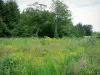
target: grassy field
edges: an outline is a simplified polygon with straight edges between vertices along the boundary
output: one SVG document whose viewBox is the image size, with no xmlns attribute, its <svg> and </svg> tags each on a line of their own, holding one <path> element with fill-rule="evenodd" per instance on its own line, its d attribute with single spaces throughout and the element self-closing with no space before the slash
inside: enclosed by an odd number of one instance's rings
<svg viewBox="0 0 100 75">
<path fill-rule="evenodd" d="M 36 38 L 1 38 L 0 41 L 0 75 L 100 75 L 100 39 L 92 38 L 70 38 L 56 39 L 52 39 L 48 37 L 44 38 L 40 38 L 42 39 Z"/>
</svg>

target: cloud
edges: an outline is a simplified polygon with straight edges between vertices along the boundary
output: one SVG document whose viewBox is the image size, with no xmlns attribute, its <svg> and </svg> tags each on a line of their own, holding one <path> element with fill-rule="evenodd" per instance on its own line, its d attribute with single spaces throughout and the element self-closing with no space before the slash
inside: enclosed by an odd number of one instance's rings
<svg viewBox="0 0 100 75">
<path fill-rule="evenodd" d="M 82 22 L 84 24 L 89 24 L 93 25 L 93 30 L 96 31 L 100 31 L 100 24 L 99 26 L 100 22 L 100 13 L 99 15 L 100 11 L 99 8 L 100 10 L 100 5 L 96 5 L 94 6 L 93 6 L 81 8 L 76 7 L 70 8 L 72 12 L 73 17 L 73 21 L 75 25 L 76 24 L 80 22 Z"/>
<path fill-rule="evenodd" d="M 17 0 L 17 2 L 21 11 L 26 8 L 27 8 L 29 4 L 33 4 L 34 2 L 38 2 L 43 4 L 48 5 L 49 8 L 52 2 L 52 0 Z"/>
<path fill-rule="evenodd" d="M 97 0 L 65 0 L 71 3 L 78 4 L 82 4 L 91 3 Z"/>
<path fill-rule="evenodd" d="M 64 0 L 64 2 L 66 2 L 68 4 L 72 4 L 79 8 L 84 7 L 93 6 L 99 4 L 100 4 L 100 0 Z"/>
</svg>

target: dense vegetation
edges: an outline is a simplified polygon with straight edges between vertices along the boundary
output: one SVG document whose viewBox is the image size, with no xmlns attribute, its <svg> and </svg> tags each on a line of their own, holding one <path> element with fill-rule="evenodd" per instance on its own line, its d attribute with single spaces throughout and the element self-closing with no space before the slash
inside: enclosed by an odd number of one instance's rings
<svg viewBox="0 0 100 75">
<path fill-rule="evenodd" d="M 74 37 L 72 36 L 79 37 L 88 36 L 92 35 L 92 26 L 90 25 L 83 25 L 80 23 L 75 26 L 76 25 L 73 25 L 72 21 L 71 12 L 68 8 L 62 1 L 58 0 L 53 0 L 51 7 L 52 10 L 50 11 L 46 10 L 46 5 L 40 4 L 37 2 L 36 2 L 28 7 L 20 13 L 17 3 L 13 0 L 9 0 L 4 2 L 3 0 L 0 0 L 0 37 L 33 37 L 31 36 L 40 37 L 48 36 L 51 37 L 64 37 L 62 36 Z"/>
<path fill-rule="evenodd" d="M 100 52 L 100 39 L 90 38 L 68 38 L 58 39 L 46 37 L 47 38 L 38 39 L 40 38 L 10 38 L 6 39 L 4 38 L 0 39 L 0 75 L 99 75 L 100 73 L 100 56 L 99 58 Z"/>
</svg>

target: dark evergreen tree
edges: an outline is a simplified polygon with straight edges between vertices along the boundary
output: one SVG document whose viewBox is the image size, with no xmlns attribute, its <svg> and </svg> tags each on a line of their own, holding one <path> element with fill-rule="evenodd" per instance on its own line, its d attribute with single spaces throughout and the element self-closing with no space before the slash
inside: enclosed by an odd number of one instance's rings
<svg viewBox="0 0 100 75">
<path fill-rule="evenodd" d="M 0 18 L 2 18 L 3 22 L 6 16 L 4 15 L 6 15 L 5 12 L 5 4 L 3 0 L 0 0 Z"/>
<path fill-rule="evenodd" d="M 82 23 L 79 23 L 75 26 L 77 30 L 77 35 L 78 37 L 82 37 L 86 34 L 85 33 Z"/>
<path fill-rule="evenodd" d="M 84 25 L 81 23 L 79 23 L 75 26 L 77 35 L 79 37 L 87 36 L 91 36 L 93 31 L 92 30 L 92 25 L 87 25 L 89 24 Z"/>
<path fill-rule="evenodd" d="M 6 24 L 9 30 L 10 30 L 11 36 L 14 36 L 16 32 L 16 27 L 19 21 L 20 17 L 20 11 L 19 11 L 17 3 L 13 0 L 8 0 L 5 4 L 5 17 L 4 21 Z"/>
<path fill-rule="evenodd" d="M 0 17 L 3 18 L 3 14 L 4 8 L 4 4 L 3 0 L 0 0 Z"/>
<path fill-rule="evenodd" d="M 91 36 L 93 31 L 92 30 L 92 25 L 89 25 L 87 24 L 83 26 L 85 34 L 85 36 Z"/>
<path fill-rule="evenodd" d="M 7 37 L 7 34 L 9 37 L 9 31 L 6 25 L 0 17 L 0 37 Z"/>
</svg>

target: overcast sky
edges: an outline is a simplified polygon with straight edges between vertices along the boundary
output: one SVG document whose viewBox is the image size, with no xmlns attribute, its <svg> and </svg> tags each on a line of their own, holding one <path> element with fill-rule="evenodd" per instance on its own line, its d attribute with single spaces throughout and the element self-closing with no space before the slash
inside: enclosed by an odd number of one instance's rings
<svg viewBox="0 0 100 75">
<path fill-rule="evenodd" d="M 73 19 L 73 23 L 76 24 L 80 22 L 84 24 L 89 24 L 93 25 L 93 30 L 96 31 L 100 31 L 100 0 L 63 0 L 65 4 L 69 7 L 69 10 L 71 10 Z M 21 11 L 26 8 L 28 4 L 33 4 L 31 3 L 38 2 L 44 4 L 46 4 L 49 8 L 52 2 L 52 0 L 16 0 L 18 4 Z"/>
</svg>

